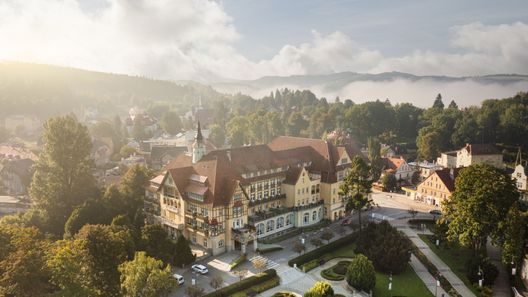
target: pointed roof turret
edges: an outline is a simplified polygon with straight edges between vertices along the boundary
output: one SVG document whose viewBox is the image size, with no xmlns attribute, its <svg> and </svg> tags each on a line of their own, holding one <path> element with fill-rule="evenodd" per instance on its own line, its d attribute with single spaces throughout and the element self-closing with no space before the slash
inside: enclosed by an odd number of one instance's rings
<svg viewBox="0 0 528 297">
<path fill-rule="evenodd" d="M 203 141 L 203 136 L 201 130 L 200 122 L 198 120 L 198 125 L 196 137 L 195 139 L 200 142 Z"/>
</svg>

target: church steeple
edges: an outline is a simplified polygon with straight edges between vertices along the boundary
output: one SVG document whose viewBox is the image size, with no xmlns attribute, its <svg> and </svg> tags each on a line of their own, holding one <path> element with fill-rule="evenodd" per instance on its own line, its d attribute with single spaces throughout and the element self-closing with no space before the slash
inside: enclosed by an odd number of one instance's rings
<svg viewBox="0 0 528 297">
<path fill-rule="evenodd" d="M 206 151 L 205 146 L 203 142 L 203 136 L 202 134 L 200 122 L 198 121 L 197 133 L 196 134 L 195 140 L 192 147 L 192 163 L 194 164 L 200 161 L 202 157 L 206 154 Z"/>
<path fill-rule="evenodd" d="M 201 142 L 203 141 L 203 136 L 201 130 L 200 122 L 198 120 L 197 136 L 196 134 L 195 140 Z"/>
</svg>

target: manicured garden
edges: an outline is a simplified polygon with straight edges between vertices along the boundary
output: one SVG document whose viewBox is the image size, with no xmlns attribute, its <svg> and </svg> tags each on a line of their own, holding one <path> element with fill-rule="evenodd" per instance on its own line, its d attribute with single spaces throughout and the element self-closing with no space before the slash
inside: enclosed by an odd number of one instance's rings
<svg viewBox="0 0 528 297">
<path fill-rule="evenodd" d="M 372 294 L 376 297 L 402 296 L 415 297 L 422 297 L 433 296 L 426 286 L 409 265 L 405 269 L 402 273 L 392 276 L 392 291 L 388 291 L 389 281 L 389 275 L 380 272 L 376 272 L 376 284 Z"/>
<path fill-rule="evenodd" d="M 344 279 L 347 272 L 348 266 L 350 265 L 351 261 L 339 261 L 338 263 L 331 267 L 321 271 L 321 276 L 324 278 L 328 280 L 335 281 L 340 281 Z"/>
<path fill-rule="evenodd" d="M 437 247 L 435 243 L 435 239 L 434 235 L 419 234 L 419 236 L 440 259 L 456 274 L 473 293 L 478 294 L 478 288 L 473 284 L 471 282 L 466 275 L 468 259 L 472 259 L 472 252 L 470 249 L 462 247 L 456 244 L 452 244 L 448 247 Z"/>
</svg>

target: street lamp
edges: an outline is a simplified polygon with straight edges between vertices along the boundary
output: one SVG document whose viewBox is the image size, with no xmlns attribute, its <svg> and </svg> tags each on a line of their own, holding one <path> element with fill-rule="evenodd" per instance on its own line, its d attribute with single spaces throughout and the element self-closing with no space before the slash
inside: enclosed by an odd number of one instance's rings
<svg viewBox="0 0 528 297">
<path fill-rule="evenodd" d="M 516 268 L 515 264 L 513 260 L 513 256 L 512 258 L 511 266 L 512 268 L 511 275 L 514 276 L 516 275 Z"/>
<path fill-rule="evenodd" d="M 437 275 L 436 279 L 436 283 L 434 284 L 436 284 L 435 289 L 435 297 L 437 297 L 437 294 L 438 288 L 440 285 L 440 279 L 439 281 L 440 275 Z"/>
<path fill-rule="evenodd" d="M 479 286 L 481 287 L 483 286 L 484 276 L 483 272 L 480 266 L 479 267 L 478 275 L 479 277 Z"/>
<path fill-rule="evenodd" d="M 392 297 L 392 271 L 389 276 L 389 282 L 388 289 L 391 297 Z"/>
</svg>

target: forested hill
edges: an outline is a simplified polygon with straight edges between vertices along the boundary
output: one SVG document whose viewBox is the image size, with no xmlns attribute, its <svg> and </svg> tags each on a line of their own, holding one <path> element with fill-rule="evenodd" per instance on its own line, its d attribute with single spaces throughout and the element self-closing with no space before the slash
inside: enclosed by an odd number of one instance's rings
<svg viewBox="0 0 528 297">
<path fill-rule="evenodd" d="M 425 98 L 429 98 L 431 92 L 439 92 L 456 100 L 463 107 L 480 104 L 485 98 L 500 98 L 509 96 L 514 93 L 528 89 L 528 75 L 502 74 L 466 77 L 432 76 L 420 76 L 399 72 L 388 72 L 375 74 L 347 72 L 322 75 L 269 76 L 253 80 L 240 80 L 220 82 L 211 85 L 220 92 L 231 93 L 241 92 L 257 97 L 265 96 L 273 90 L 286 87 L 290 89 L 309 89 L 319 97 L 325 97 L 333 100 L 337 95 L 344 99 L 350 99 L 357 103 L 369 101 L 390 99 L 394 103 L 408 102 L 418 106 L 425 107 L 429 105 L 429 100 L 424 101 Z"/>
<path fill-rule="evenodd" d="M 221 95 L 208 86 L 201 85 L 197 83 L 189 83 L 182 85 L 172 82 L 125 75 L 113 74 L 47 65 L 9 62 L 0 62 L 0 118 L 10 114 L 25 114 L 34 115 L 44 119 L 52 115 L 71 112 L 79 108 L 96 107 L 101 112 L 110 115 L 125 111 L 133 105 L 147 105 L 147 102 L 160 100 L 170 102 L 176 105 L 195 105 L 198 98 L 202 97 L 205 105 L 210 98 L 217 98 Z"/>
</svg>

